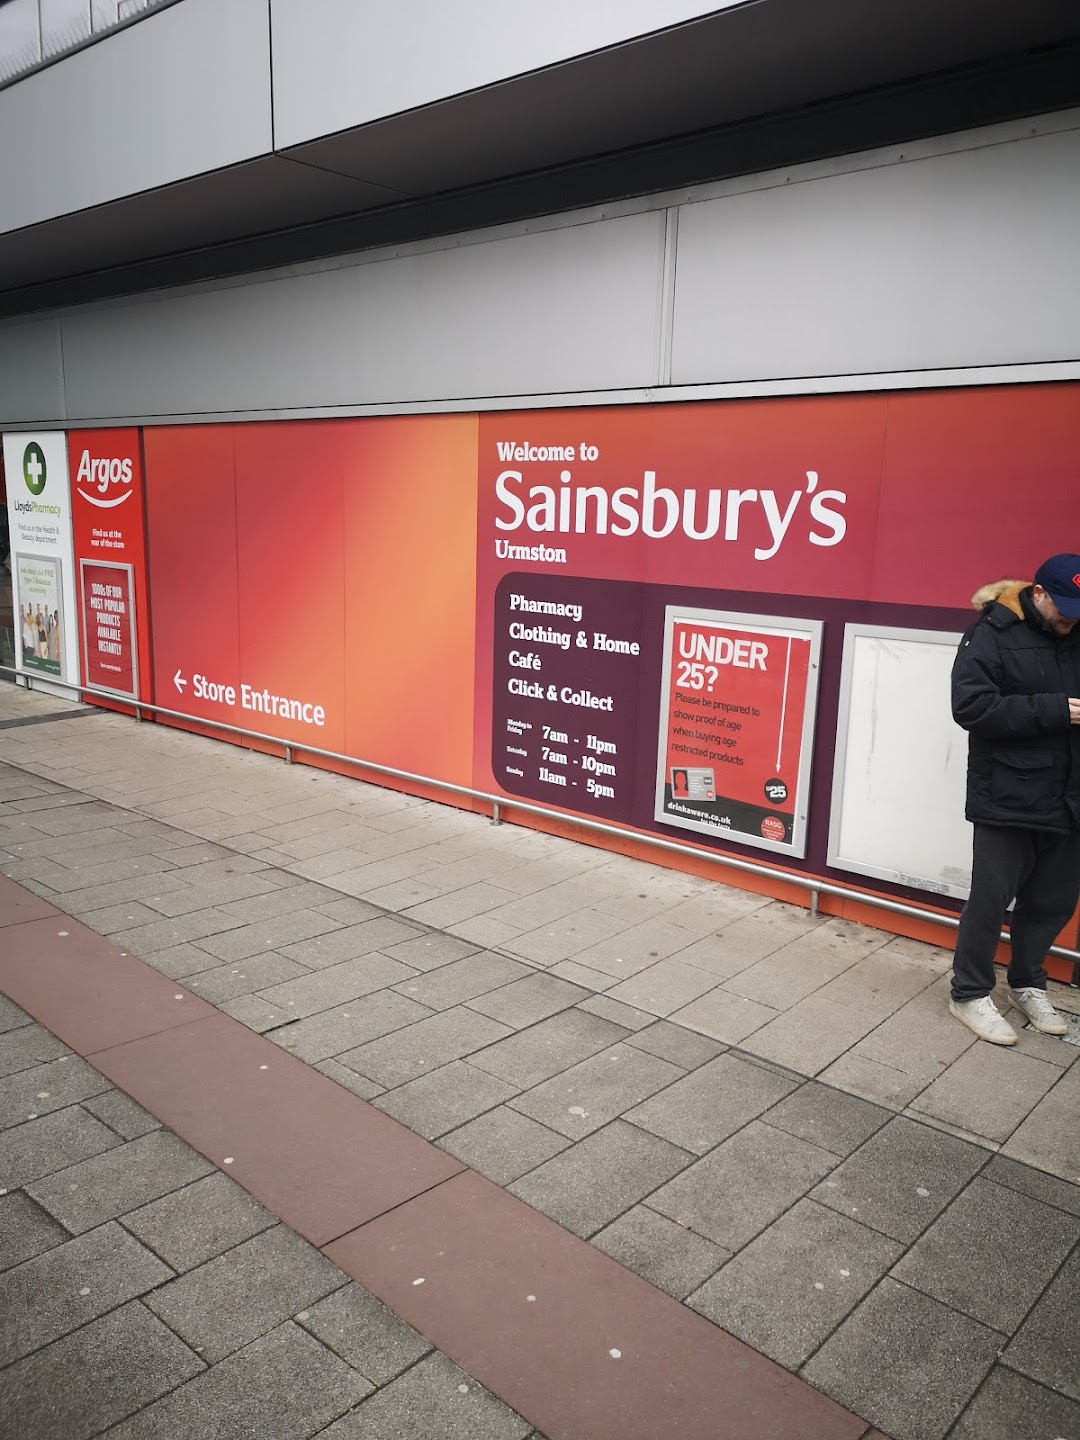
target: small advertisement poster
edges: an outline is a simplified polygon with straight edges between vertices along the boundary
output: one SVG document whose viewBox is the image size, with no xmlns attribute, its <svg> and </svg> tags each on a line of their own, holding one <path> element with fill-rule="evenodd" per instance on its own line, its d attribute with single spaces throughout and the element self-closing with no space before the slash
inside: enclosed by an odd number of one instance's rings
<svg viewBox="0 0 1080 1440">
<path fill-rule="evenodd" d="M 134 698 L 138 693 L 133 607 L 133 579 L 132 566 L 82 560 L 80 564 L 80 601 L 86 681 L 92 686 Z"/>
<path fill-rule="evenodd" d="M 797 856 L 805 855 L 807 800 L 816 698 L 821 622 L 668 607 L 666 611 L 655 810 L 656 821 L 701 833 L 726 835 L 742 843 Z"/>
<path fill-rule="evenodd" d="M 72 550 L 71 510 L 65 438 L 62 432 L 4 434 L 3 444 L 10 537 L 16 658 L 20 670 L 42 676 L 41 688 L 50 688 L 49 679 L 78 684 L 79 674 Z M 52 687 L 60 695 L 68 692 Z"/>
<path fill-rule="evenodd" d="M 19 664 L 24 668 L 64 679 L 63 654 L 64 611 L 60 562 L 56 557 L 16 554 L 15 559 L 15 574 L 19 601 L 16 622 Z"/>
</svg>

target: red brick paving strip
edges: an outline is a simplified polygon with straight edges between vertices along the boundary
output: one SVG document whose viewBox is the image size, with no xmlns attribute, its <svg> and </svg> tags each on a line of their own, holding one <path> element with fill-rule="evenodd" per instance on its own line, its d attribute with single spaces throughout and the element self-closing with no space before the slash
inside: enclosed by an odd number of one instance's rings
<svg viewBox="0 0 1080 1440">
<path fill-rule="evenodd" d="M 869 1440 L 867 1425 L 803 1382 L 301 1062 L 5 878 L 0 877 L 0 990 L 305 1237 L 552 1440 L 653 1440 L 659 1435 L 700 1440 Z"/>
</svg>

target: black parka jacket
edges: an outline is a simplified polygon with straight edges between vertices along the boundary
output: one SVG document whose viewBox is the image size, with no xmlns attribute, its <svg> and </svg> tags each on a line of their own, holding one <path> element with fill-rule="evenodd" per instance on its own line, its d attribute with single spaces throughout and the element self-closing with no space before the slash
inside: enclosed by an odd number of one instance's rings
<svg viewBox="0 0 1080 1440">
<path fill-rule="evenodd" d="M 954 720 L 970 733 L 966 814 L 969 821 L 1061 832 L 1080 829 L 1080 726 L 1070 725 L 1069 697 L 1080 697 L 1080 624 L 1068 636 L 1058 637 L 1046 628 L 1032 605 L 1030 585 L 1019 582 L 999 582 L 977 593 L 972 602 L 983 611 L 961 640 L 952 671 L 952 708 Z"/>
</svg>

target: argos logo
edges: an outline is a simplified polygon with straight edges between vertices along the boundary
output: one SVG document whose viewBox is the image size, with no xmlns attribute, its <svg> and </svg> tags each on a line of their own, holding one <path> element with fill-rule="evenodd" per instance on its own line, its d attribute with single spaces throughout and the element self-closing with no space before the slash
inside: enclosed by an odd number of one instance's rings
<svg viewBox="0 0 1080 1440">
<path fill-rule="evenodd" d="M 133 466 L 131 458 L 92 458 L 89 450 L 84 448 L 77 471 L 76 480 L 81 496 L 89 503 L 100 508 L 114 508 L 130 498 Z M 115 494 L 115 486 L 128 487 Z"/>
</svg>

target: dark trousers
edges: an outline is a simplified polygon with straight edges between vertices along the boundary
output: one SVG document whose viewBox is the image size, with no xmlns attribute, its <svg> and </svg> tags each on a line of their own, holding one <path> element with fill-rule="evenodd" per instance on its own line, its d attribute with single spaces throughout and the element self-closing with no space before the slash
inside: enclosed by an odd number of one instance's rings
<svg viewBox="0 0 1080 1440">
<path fill-rule="evenodd" d="M 1042 959 L 1074 912 L 1080 892 L 1080 832 L 1064 834 L 1020 828 L 974 824 L 973 871 L 970 897 L 962 912 L 954 957 L 952 993 L 956 1001 L 967 1001 L 990 994 L 995 985 L 994 955 L 1009 902 L 1016 900 L 1011 923 L 1011 959 L 1006 977 L 1014 989 L 1033 987 L 1046 989 L 1047 979 Z"/>
</svg>

